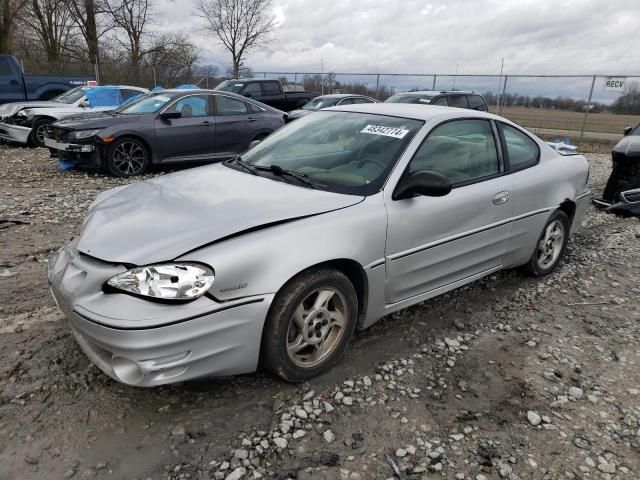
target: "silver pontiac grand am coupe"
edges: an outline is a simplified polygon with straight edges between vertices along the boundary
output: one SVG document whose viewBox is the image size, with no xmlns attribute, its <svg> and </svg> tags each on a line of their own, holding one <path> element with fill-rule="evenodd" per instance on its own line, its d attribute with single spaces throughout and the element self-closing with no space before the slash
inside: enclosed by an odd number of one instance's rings
<svg viewBox="0 0 640 480">
<path fill-rule="evenodd" d="M 561 261 L 570 232 L 578 228 L 589 201 L 587 161 L 581 155 L 561 156 L 536 137 L 506 119 L 488 113 L 445 107 L 403 104 L 365 104 L 325 109 L 288 124 L 242 155 L 221 163 L 175 173 L 101 193 L 89 208 L 79 235 L 50 259 L 48 277 L 53 294 L 81 348 L 104 373 L 125 384 L 148 387 L 202 377 L 253 372 L 260 364 L 288 381 L 302 381 L 329 369 L 344 353 L 355 329 L 368 327 L 387 314 L 425 300 L 505 268 L 520 267 L 536 277 L 551 273 Z"/>
</svg>

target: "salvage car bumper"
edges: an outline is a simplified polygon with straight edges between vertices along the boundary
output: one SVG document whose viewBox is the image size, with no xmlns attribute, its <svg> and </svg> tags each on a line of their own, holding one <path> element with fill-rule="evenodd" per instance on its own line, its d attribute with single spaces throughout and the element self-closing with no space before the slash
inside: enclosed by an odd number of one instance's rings
<svg viewBox="0 0 640 480">
<path fill-rule="evenodd" d="M 28 140 L 31 130 L 31 128 L 22 126 L 8 124 L 6 123 L 0 123 L 0 139 L 11 142 L 26 144 Z"/>
<path fill-rule="evenodd" d="M 107 293 L 101 288 L 109 277 L 125 270 L 124 266 L 104 262 L 78 253 L 70 244 L 50 259 L 48 267 L 49 284 L 55 301 L 67 318 L 72 332 L 82 350 L 103 372 L 116 380 L 129 385 L 148 387 L 205 377 L 233 375 L 255 371 L 258 364 L 262 329 L 273 295 L 248 297 L 234 301 L 220 302 L 204 296 L 190 302 L 168 305 L 120 293 Z"/>
<path fill-rule="evenodd" d="M 49 138 L 45 138 L 44 142 L 46 147 L 56 150 L 69 152 L 88 153 L 95 151 L 95 146 L 92 144 L 79 144 L 67 143 L 59 142 L 53 139 Z"/>
</svg>

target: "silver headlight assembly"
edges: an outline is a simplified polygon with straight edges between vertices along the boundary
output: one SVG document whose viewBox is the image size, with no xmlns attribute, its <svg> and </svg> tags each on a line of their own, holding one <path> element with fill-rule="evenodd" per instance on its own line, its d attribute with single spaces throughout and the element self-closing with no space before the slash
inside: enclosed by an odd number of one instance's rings
<svg viewBox="0 0 640 480">
<path fill-rule="evenodd" d="M 92 137 L 96 135 L 103 130 L 101 129 L 90 129 L 88 130 L 79 130 L 71 132 L 69 136 L 71 140 L 80 140 Z"/>
<path fill-rule="evenodd" d="M 133 294 L 156 299 L 182 301 L 195 299 L 205 294 L 211 286 L 214 280 L 214 273 L 212 269 L 204 265 L 192 263 L 168 263 L 138 267 L 114 276 L 107 281 L 107 286 Z"/>
</svg>

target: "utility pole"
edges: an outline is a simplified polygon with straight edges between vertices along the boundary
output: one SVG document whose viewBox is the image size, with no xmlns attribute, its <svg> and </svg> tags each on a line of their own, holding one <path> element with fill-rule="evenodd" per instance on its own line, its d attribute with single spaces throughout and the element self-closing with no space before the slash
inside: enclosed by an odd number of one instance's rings
<svg viewBox="0 0 640 480">
<path fill-rule="evenodd" d="M 500 108 L 501 92 L 501 88 L 503 71 L 504 61 L 504 57 L 502 57 L 501 62 L 500 75 L 499 79 L 498 92 L 497 103 L 496 108 L 498 113 L 500 112 Z"/>
<path fill-rule="evenodd" d="M 321 61 L 321 95 L 324 95 L 324 63 L 322 58 Z"/>
<path fill-rule="evenodd" d="M 452 87 L 452 90 L 455 90 L 455 85 L 458 73 L 459 68 L 459 64 L 457 64 Z"/>
</svg>

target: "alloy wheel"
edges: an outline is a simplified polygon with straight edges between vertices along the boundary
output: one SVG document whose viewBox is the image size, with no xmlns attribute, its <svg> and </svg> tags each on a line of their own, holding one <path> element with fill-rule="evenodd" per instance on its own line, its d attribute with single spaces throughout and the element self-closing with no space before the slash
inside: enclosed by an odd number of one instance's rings
<svg viewBox="0 0 640 480">
<path fill-rule="evenodd" d="M 564 226 L 560 220 L 555 220 L 546 227 L 544 235 L 538 245 L 538 255 L 537 260 L 539 267 L 545 270 L 551 268 L 559 258 L 563 248 L 565 233 Z"/>
<path fill-rule="evenodd" d="M 141 146 L 134 142 L 128 141 L 124 141 L 115 147 L 113 151 L 113 164 L 119 173 L 126 175 L 138 175 L 145 168 L 147 155 L 146 152 Z"/>
<path fill-rule="evenodd" d="M 342 293 L 332 287 L 321 287 L 311 292 L 297 307 L 290 321 L 287 334 L 287 352 L 290 360 L 297 366 L 307 368 L 313 367 L 319 364 L 332 354 L 338 345 L 345 331 L 348 313 L 346 300 Z"/>
</svg>

